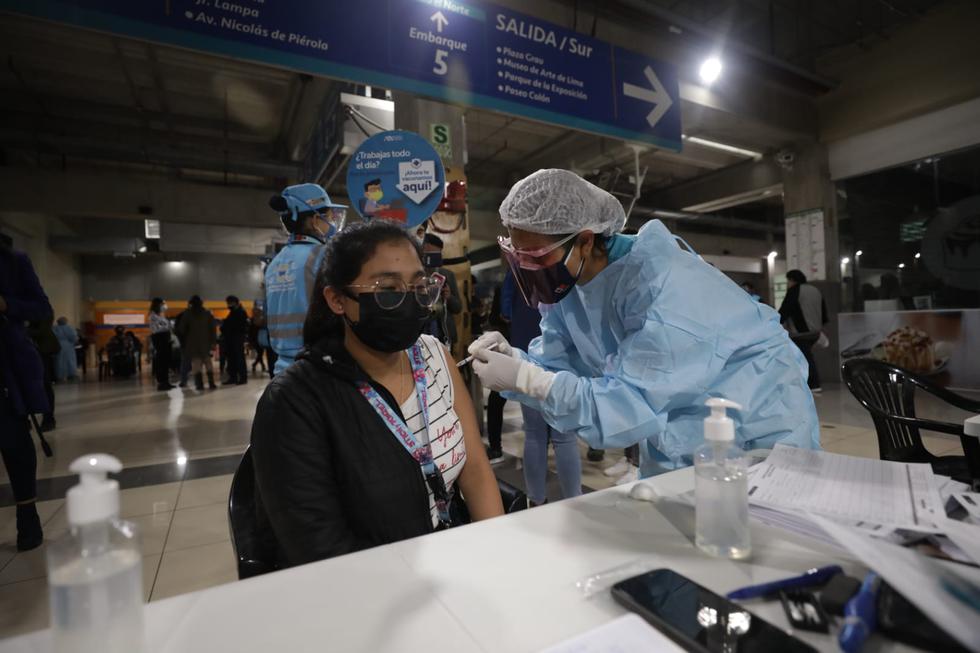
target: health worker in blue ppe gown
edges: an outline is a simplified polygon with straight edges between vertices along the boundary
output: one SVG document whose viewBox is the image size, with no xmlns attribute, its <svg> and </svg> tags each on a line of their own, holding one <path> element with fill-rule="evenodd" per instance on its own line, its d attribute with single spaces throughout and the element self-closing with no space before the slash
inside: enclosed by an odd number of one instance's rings
<svg viewBox="0 0 980 653">
<path fill-rule="evenodd" d="M 347 206 L 333 203 L 322 187 L 311 182 L 287 187 L 269 201 L 270 207 L 278 213 L 284 227 L 290 234 L 286 245 L 267 266 L 265 272 L 265 314 L 271 348 L 278 357 L 274 371 L 278 375 L 290 365 L 303 347 L 303 325 L 309 305 L 316 275 L 324 259 L 326 241 L 343 227 Z"/>
<path fill-rule="evenodd" d="M 819 448 L 818 422 L 813 399 L 806 383 L 807 364 L 770 307 L 752 300 L 740 287 L 702 259 L 658 221 L 647 222 L 636 237 L 620 234 L 627 218 L 618 199 L 567 170 L 541 170 L 516 183 L 500 207 L 501 220 L 511 235 L 500 239 L 501 248 L 528 303 L 542 310 L 541 336 L 532 341 L 526 353 L 510 346 L 499 333 L 484 334 L 468 350 L 478 358 L 472 363 L 484 386 L 541 412 L 546 422 L 558 431 L 574 433 L 594 448 L 620 448 L 640 443 L 640 473 L 642 478 L 692 463 L 692 451 L 702 443 L 707 398 L 724 397 L 738 402 L 744 409 L 734 412 L 737 442 L 746 448 L 770 448 L 778 442 L 803 448 Z"/>
</svg>

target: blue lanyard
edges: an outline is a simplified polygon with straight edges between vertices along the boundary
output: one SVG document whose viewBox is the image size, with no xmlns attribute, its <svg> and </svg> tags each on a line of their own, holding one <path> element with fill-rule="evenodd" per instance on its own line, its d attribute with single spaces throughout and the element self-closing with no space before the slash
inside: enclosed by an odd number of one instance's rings
<svg viewBox="0 0 980 653">
<path fill-rule="evenodd" d="M 419 463 L 433 494 L 440 521 L 446 526 L 450 525 L 449 498 L 445 488 L 444 480 L 434 462 L 429 436 L 429 420 L 425 366 L 420 347 L 417 342 L 408 352 L 424 427 L 420 438 L 416 438 L 413 432 L 401 418 L 390 408 L 373 387 L 364 382 L 359 382 L 356 386 L 385 424 L 401 443 L 409 454 Z M 441 492 L 437 490 L 438 486 L 442 488 Z"/>
</svg>

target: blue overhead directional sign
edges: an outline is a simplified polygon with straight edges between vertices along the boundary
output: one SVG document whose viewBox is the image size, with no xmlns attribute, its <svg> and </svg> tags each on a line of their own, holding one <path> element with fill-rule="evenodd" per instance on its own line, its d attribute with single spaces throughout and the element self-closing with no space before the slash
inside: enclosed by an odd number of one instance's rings
<svg viewBox="0 0 980 653">
<path fill-rule="evenodd" d="M 676 73 L 673 66 L 538 19 L 487 3 L 449 0 L 0 0 L 1 9 L 129 36 L 415 93 L 452 102 L 491 109 L 558 125 L 677 150 L 681 147 L 680 105 Z"/>
</svg>

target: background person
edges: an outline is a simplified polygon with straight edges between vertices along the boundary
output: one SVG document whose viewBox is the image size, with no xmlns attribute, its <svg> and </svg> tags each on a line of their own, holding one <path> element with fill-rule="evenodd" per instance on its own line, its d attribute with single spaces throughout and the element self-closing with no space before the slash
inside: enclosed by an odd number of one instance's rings
<svg viewBox="0 0 980 653">
<path fill-rule="evenodd" d="M 56 381 L 77 380 L 77 360 L 75 348 L 78 338 L 77 330 L 69 324 L 67 317 L 59 317 L 53 329 L 54 334 L 58 341 L 61 350 L 57 355 L 54 367 L 54 377 Z"/>
<path fill-rule="evenodd" d="M 124 379 L 132 376 L 135 372 L 135 355 L 132 339 L 128 337 L 123 326 L 117 325 L 114 329 L 114 336 L 106 343 L 106 352 L 113 377 Z"/>
<path fill-rule="evenodd" d="M 455 274 L 442 265 L 444 244 L 441 238 L 433 234 L 425 233 L 423 243 L 423 262 L 428 275 L 438 274 L 445 278 L 440 299 L 433 308 L 433 318 L 426 327 L 426 333 L 435 337 L 452 350 L 453 346 L 458 342 L 456 323 L 454 317 L 462 312 L 463 307 Z"/>
<path fill-rule="evenodd" d="M 227 316 L 221 325 L 221 331 L 227 364 L 228 379 L 225 383 L 241 385 L 247 383 L 247 366 L 244 349 L 249 327 L 249 319 L 237 296 L 229 295 L 226 300 L 229 311 Z"/>
<path fill-rule="evenodd" d="M 450 355 L 438 341 L 421 333 L 440 290 L 424 272 L 417 240 L 396 224 L 375 220 L 351 226 L 331 240 L 304 329 L 308 348 L 302 357 L 269 384 L 258 404 L 251 436 L 260 522 L 267 522 L 278 543 L 279 566 L 292 566 L 429 533 L 456 522 L 439 509 L 458 486 L 463 493 L 470 516 L 477 521 L 504 513 L 499 491 L 482 446 L 471 399 Z M 414 450 L 434 460 L 432 468 L 423 465 L 409 452 Z M 417 447 L 405 442 L 399 433 L 414 438 Z"/>
<path fill-rule="evenodd" d="M 166 317 L 167 306 L 161 297 L 154 297 L 151 301 L 150 310 L 148 316 L 148 323 L 151 335 L 151 342 L 154 354 L 153 363 L 153 370 L 157 383 L 157 391 L 168 391 L 174 388 L 169 379 L 169 375 L 172 364 L 172 330 L 170 320 Z"/>
<path fill-rule="evenodd" d="M 42 526 L 36 509 L 36 450 L 30 433 L 29 414 L 50 412 L 41 356 L 23 328 L 26 321 L 37 322 L 49 317 L 52 309 L 27 255 L 12 249 L 10 239 L 0 232 L 0 450 L 16 504 L 16 546 L 19 551 L 27 551 L 40 546 L 43 540 Z"/>
<path fill-rule="evenodd" d="M 529 304 L 545 304 L 540 337 L 532 341 L 527 354 L 511 347 L 499 334 L 486 334 L 470 348 L 480 358 L 472 365 L 486 387 L 513 392 L 510 396 L 539 411 L 555 430 L 574 433 L 598 448 L 625 447 L 639 442 L 642 477 L 692 463 L 693 450 L 703 442 L 704 402 L 711 396 L 723 396 L 743 406 L 736 414 L 738 445 L 750 448 L 769 448 L 778 442 L 808 448 L 819 448 L 818 422 L 812 396 L 805 386 L 803 357 L 789 340 L 774 310 L 752 299 L 730 279 L 681 244 L 658 219 L 645 224 L 636 237 L 619 234 L 626 221 L 622 205 L 616 198 L 567 170 L 540 170 L 514 185 L 499 209 L 511 238 L 500 240 L 502 249 Z M 497 342 L 497 351 L 486 349 Z"/>
<path fill-rule="evenodd" d="M 55 378 L 55 363 L 60 350 L 60 345 L 53 331 L 53 314 L 49 313 L 41 318 L 28 322 L 28 333 L 42 359 L 44 382 L 44 387 L 47 397 L 48 411 L 44 413 L 41 428 L 44 432 L 56 429 L 54 384 Z"/>
<path fill-rule="evenodd" d="M 316 184 L 308 183 L 286 187 L 281 194 L 270 198 L 269 206 L 277 212 L 284 227 L 290 235 L 287 244 L 266 267 L 264 279 L 265 293 L 265 315 L 271 347 L 277 357 L 274 373 L 279 374 L 290 365 L 303 346 L 302 330 L 316 276 L 324 257 L 324 244 L 334 233 L 343 228 L 347 206 L 333 203 L 323 188 Z"/>
<path fill-rule="evenodd" d="M 216 388 L 212 357 L 212 353 L 217 343 L 214 315 L 203 306 L 203 302 L 200 296 L 193 295 L 188 302 L 188 308 L 184 313 L 178 328 L 178 332 L 182 337 L 184 355 L 189 359 L 196 389 L 200 391 L 204 389 L 202 367 L 207 374 L 208 386 L 211 390 Z"/>
<path fill-rule="evenodd" d="M 132 352 L 134 364 L 137 371 L 141 373 L 142 369 L 142 363 L 143 343 L 131 329 L 124 334 L 129 341 Z"/>
<path fill-rule="evenodd" d="M 523 469 L 528 498 L 532 506 L 544 504 L 547 500 L 546 487 L 548 468 L 548 446 L 550 442 L 554 448 L 559 481 L 563 499 L 581 495 L 581 458 L 577 439 L 573 433 L 561 433 L 549 426 L 540 412 L 522 404 L 521 408 L 525 433 Z M 513 273 L 508 269 L 501 291 L 501 313 L 510 323 L 510 343 L 515 347 L 526 349 L 532 340 L 541 334 L 540 328 L 541 314 L 527 305 L 519 290 L 515 288 Z"/>
<path fill-rule="evenodd" d="M 828 321 L 826 307 L 820 292 L 816 287 L 808 283 L 805 275 L 802 271 L 795 269 L 786 273 L 787 291 L 779 310 L 780 320 L 790 333 L 790 337 L 800 350 L 805 358 L 808 365 L 807 383 L 812 392 L 818 393 L 822 391 L 818 369 L 812 355 L 812 348 L 819 339 L 824 324 Z"/>
<path fill-rule="evenodd" d="M 264 358 L 265 352 L 265 345 L 260 340 L 260 323 L 264 319 L 262 306 L 258 303 L 254 305 L 252 318 L 249 323 L 248 340 L 249 349 L 253 352 L 253 359 L 251 365 L 251 371 L 254 375 L 256 371 L 256 367 L 260 366 L 263 374 L 267 373 L 267 369 Z M 268 342 L 266 337 L 264 343 Z"/>
<path fill-rule="evenodd" d="M 183 331 L 181 327 L 182 322 L 187 311 L 186 309 L 178 314 L 174 321 L 174 333 L 177 344 L 176 348 L 179 353 L 179 380 L 178 387 L 183 388 L 187 386 L 191 368 L 191 361 L 187 353 L 183 336 L 181 335 Z"/>
<path fill-rule="evenodd" d="M 761 295 L 757 292 L 753 284 L 749 281 L 745 281 L 740 284 L 740 286 L 753 300 L 758 301 L 762 301 Z"/>
<path fill-rule="evenodd" d="M 488 393 L 486 408 L 486 431 L 488 443 L 487 454 L 491 463 L 495 464 L 504 460 L 502 448 L 503 413 L 507 401 L 498 391 L 492 390 Z M 503 309 L 503 292 L 502 287 L 496 287 L 493 292 L 488 315 L 488 322 L 506 338 L 510 338 L 510 314 L 505 315 Z M 479 395 L 482 396 L 482 388 Z"/>
</svg>

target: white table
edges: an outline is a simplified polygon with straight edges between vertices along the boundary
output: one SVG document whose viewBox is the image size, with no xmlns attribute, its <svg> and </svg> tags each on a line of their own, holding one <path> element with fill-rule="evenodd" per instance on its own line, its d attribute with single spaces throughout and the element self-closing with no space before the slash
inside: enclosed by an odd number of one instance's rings
<svg viewBox="0 0 980 653">
<path fill-rule="evenodd" d="M 627 496 L 628 487 L 618 487 L 476 524 L 152 603 L 146 607 L 147 634 L 151 653 L 238 652 L 408 651 L 415 652 L 533 652 L 606 622 L 626 612 L 604 591 L 588 600 L 576 586 L 578 580 L 638 560 L 650 567 L 668 567 L 721 594 L 741 586 L 798 574 L 811 566 L 838 563 L 859 579 L 865 570 L 840 552 L 756 523 L 752 527 L 754 556 L 748 563 L 714 559 L 701 554 L 675 524 L 688 529 L 676 516 L 671 520 L 653 504 L 634 501 Z M 49 633 L 45 631 L 0 642 L 0 651 L 15 653 L 41 653 L 49 650 Z M 693 488 L 693 470 L 685 469 L 649 480 L 663 494 L 675 494 Z M 789 628 L 779 602 L 752 602 L 749 609 L 778 626 Z M 837 651 L 836 641 L 830 636 L 797 633 L 820 650 Z M 872 643 L 880 650 L 904 650 L 883 640 Z M 679 513 L 693 523 L 693 510 Z"/>
</svg>

